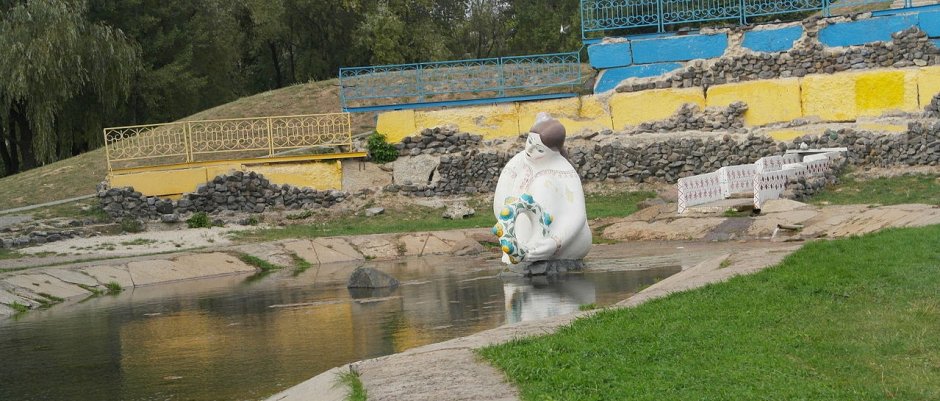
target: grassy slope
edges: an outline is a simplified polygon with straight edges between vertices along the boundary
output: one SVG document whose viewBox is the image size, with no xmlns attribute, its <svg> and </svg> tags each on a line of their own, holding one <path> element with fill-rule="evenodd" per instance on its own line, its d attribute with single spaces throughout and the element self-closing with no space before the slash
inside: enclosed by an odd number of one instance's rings
<svg viewBox="0 0 940 401">
<path fill-rule="evenodd" d="M 518 385 L 525 400 L 881 400 L 885 399 L 940 400 L 940 336 L 936 335 L 940 317 L 940 225 L 922 228 L 890 230 L 862 237 L 809 243 L 774 269 L 656 300 L 634 308 L 606 311 L 578 321 L 552 335 L 521 340 L 485 349 L 481 353 L 506 373 Z"/>
<path fill-rule="evenodd" d="M 838 185 L 814 196 L 812 202 L 818 204 L 877 204 L 888 205 L 910 203 L 918 203 L 940 205 L 940 176 L 934 175 L 903 175 L 890 178 L 877 178 L 863 181 L 859 181 L 850 176 L 841 177 Z"/>
<path fill-rule="evenodd" d="M 282 228 L 264 229 L 237 233 L 238 238 L 248 241 L 270 241 L 294 238 L 308 238 L 347 235 L 355 235 L 431 231 L 468 228 L 490 227 L 495 224 L 495 218 L 491 215 L 489 198 L 477 197 L 468 203 L 477 212 L 471 217 L 459 220 L 441 219 L 442 210 L 416 205 L 410 205 L 405 208 L 387 208 L 383 214 L 371 217 L 349 213 L 315 217 L 316 222 L 311 224 L 294 224 Z M 622 192 L 602 195 L 588 195 L 586 199 L 589 219 L 628 216 L 637 210 L 637 203 L 645 199 L 655 196 L 653 192 Z M 304 212 L 297 212 L 293 215 L 302 216 Z"/>
<path fill-rule="evenodd" d="M 94 193 L 96 184 L 106 179 L 107 169 L 104 149 L 98 149 L 84 154 L 11 176 L 0 178 L 0 210 L 49 202 Z M 332 113 L 341 111 L 339 102 L 337 80 L 332 80 L 296 85 L 247 97 L 198 113 L 182 120 L 220 119 L 258 116 Z M 369 131 L 374 128 L 375 114 L 371 113 L 352 114 L 353 134 Z"/>
</svg>

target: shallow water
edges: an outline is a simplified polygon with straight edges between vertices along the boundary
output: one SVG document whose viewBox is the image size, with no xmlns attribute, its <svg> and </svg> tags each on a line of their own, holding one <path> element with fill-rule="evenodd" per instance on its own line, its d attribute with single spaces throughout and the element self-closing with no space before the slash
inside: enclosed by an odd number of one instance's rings
<svg viewBox="0 0 940 401">
<path fill-rule="evenodd" d="M 612 259 L 589 261 L 587 271 L 554 278 L 501 278 L 496 275 L 502 267 L 497 260 L 441 257 L 365 264 L 388 272 L 403 282 L 399 289 L 352 294 L 345 287 L 345 279 L 356 265 L 317 266 L 297 275 L 285 271 L 261 277 L 234 276 L 133 289 L 116 296 L 95 297 L 73 305 L 63 305 L 0 321 L 0 400 L 219 400 L 262 399 L 336 366 L 478 332 L 509 323 L 574 312 L 583 304 L 609 305 L 623 299 L 635 291 L 681 270 L 664 260 L 645 265 Z"/>
</svg>

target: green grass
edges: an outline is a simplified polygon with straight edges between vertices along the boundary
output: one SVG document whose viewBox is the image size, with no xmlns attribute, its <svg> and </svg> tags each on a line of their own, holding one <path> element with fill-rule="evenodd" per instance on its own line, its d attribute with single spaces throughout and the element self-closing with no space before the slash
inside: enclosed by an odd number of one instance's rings
<svg viewBox="0 0 940 401">
<path fill-rule="evenodd" d="M 577 321 L 548 336 L 524 339 L 482 349 L 481 354 L 504 372 L 519 387 L 523 400 L 936 400 L 940 398 L 940 292 L 940 224 L 923 228 L 895 229 L 861 237 L 809 243 L 777 266 L 759 273 L 650 301 L 637 307 L 605 311 Z"/>
<path fill-rule="evenodd" d="M 814 196 L 811 201 L 816 204 L 833 204 L 837 205 L 854 204 L 874 204 L 889 205 L 911 203 L 916 203 L 940 205 L 940 176 L 934 175 L 905 175 L 889 178 L 882 178 L 860 181 L 850 176 L 841 176 L 839 184 Z"/>
<path fill-rule="evenodd" d="M 346 214 L 311 224 L 290 225 L 279 229 L 262 229 L 235 233 L 236 238 L 244 240 L 252 240 L 269 241 L 293 238 L 322 237 L 348 235 L 358 235 L 401 232 L 410 232 L 444 230 L 466 228 L 489 227 L 495 223 L 495 219 L 489 212 L 489 207 L 481 207 L 473 205 L 477 213 L 471 217 L 460 220 L 441 219 L 441 209 L 437 209 L 419 206 L 414 206 L 405 210 L 392 211 L 387 209 L 385 213 L 373 217 L 369 217 Z"/>
<path fill-rule="evenodd" d="M 19 304 L 18 302 L 14 302 L 9 306 L 16 312 L 14 313 L 20 314 L 25 313 L 29 311 L 29 307 L 27 305 Z"/>
<path fill-rule="evenodd" d="M 105 284 L 105 285 L 107 292 L 107 294 L 112 295 L 117 294 L 123 291 L 123 290 L 122 286 L 118 283 L 114 281 L 112 281 Z"/>
<path fill-rule="evenodd" d="M 579 305 L 579 310 L 582 311 L 586 311 L 591 310 L 599 308 L 598 307 L 596 303 L 587 303 L 589 304 L 585 304 Z"/>
<path fill-rule="evenodd" d="M 294 273 L 296 276 L 312 267 L 311 263 L 299 256 L 295 253 L 291 253 L 291 257 L 295 268 Z"/>
<path fill-rule="evenodd" d="M 646 191 L 640 191 L 638 192 L 623 192 L 611 194 L 590 194 L 585 197 L 588 219 L 593 219 L 609 217 L 625 217 L 637 211 L 637 203 L 647 199 L 655 197 L 655 193 Z"/>
<path fill-rule="evenodd" d="M 337 384 L 347 388 L 347 392 L 346 401 L 367 401 L 367 393 L 358 374 L 350 371 L 339 374 Z"/>
<path fill-rule="evenodd" d="M 22 258 L 28 256 L 23 254 L 22 254 L 14 250 L 8 249 L 0 249 L 0 260 L 13 259 L 17 259 Z"/>
<path fill-rule="evenodd" d="M 441 218 L 441 209 L 430 208 L 416 205 L 403 210 L 386 209 L 385 213 L 371 217 L 359 216 L 350 213 L 331 217 L 313 224 L 291 225 L 282 228 L 245 231 L 234 233 L 236 239 L 248 241 L 271 241 L 294 238 L 328 237 L 333 236 L 415 232 L 490 227 L 497 221 L 490 213 L 490 199 L 476 198 L 467 203 L 477 211 L 474 215 L 464 219 L 454 220 Z M 626 216 L 636 211 L 636 203 L 656 195 L 651 192 L 623 192 L 609 195 L 588 195 L 586 201 L 589 219 Z"/>
<path fill-rule="evenodd" d="M 133 240 L 120 242 L 120 245 L 127 246 L 136 246 L 152 244 L 157 242 L 156 240 L 143 238 L 139 238 Z"/>
<path fill-rule="evenodd" d="M 282 269 L 284 267 L 269 262 L 255 256 L 247 254 L 242 253 L 237 256 L 241 261 L 247 264 L 258 268 L 262 271 L 265 272 Z"/>
</svg>

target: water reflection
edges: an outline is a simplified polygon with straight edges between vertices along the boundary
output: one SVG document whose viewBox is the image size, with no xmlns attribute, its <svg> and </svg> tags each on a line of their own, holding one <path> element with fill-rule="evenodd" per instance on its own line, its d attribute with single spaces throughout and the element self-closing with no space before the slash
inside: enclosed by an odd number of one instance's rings
<svg viewBox="0 0 940 401">
<path fill-rule="evenodd" d="M 356 265 L 317 266 L 297 275 L 285 272 L 258 278 L 230 277 L 135 289 L 114 297 L 99 297 L 77 304 L 28 313 L 20 318 L 0 322 L 0 400 L 217 400 L 260 399 L 335 366 L 360 359 L 381 356 L 515 322 L 571 312 L 586 303 L 609 304 L 644 286 L 677 272 L 676 266 L 636 271 L 592 271 L 553 278 L 497 278 L 501 266 L 496 260 L 457 258 L 424 258 L 371 264 L 403 281 L 398 289 L 349 294 L 344 282 Z"/>
</svg>

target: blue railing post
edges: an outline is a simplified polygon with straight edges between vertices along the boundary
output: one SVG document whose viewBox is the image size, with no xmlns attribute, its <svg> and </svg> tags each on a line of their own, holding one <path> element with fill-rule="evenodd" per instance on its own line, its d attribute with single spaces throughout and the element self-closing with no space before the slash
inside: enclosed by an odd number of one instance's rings
<svg viewBox="0 0 940 401">
<path fill-rule="evenodd" d="M 502 57 L 497 59 L 498 79 L 498 85 L 499 89 L 498 92 L 498 96 L 501 97 L 505 96 L 505 75 L 503 59 Z"/>
<path fill-rule="evenodd" d="M 338 76 L 339 81 L 339 85 L 340 97 L 341 105 L 344 112 L 347 111 L 347 102 L 345 94 L 346 89 L 343 83 L 343 68 L 340 68 L 339 77 Z"/>
<path fill-rule="evenodd" d="M 657 21 L 658 25 L 657 28 L 657 32 L 664 32 L 664 19 L 663 0 L 657 0 Z"/>
<path fill-rule="evenodd" d="M 422 64 L 418 64 L 416 68 L 415 89 L 417 100 L 419 102 L 423 102 L 425 99 L 423 87 L 422 74 L 423 69 L 422 68 Z"/>
<path fill-rule="evenodd" d="M 912 0 L 905 0 L 904 5 L 905 8 L 909 8 L 912 7 Z"/>
<path fill-rule="evenodd" d="M 831 17 L 830 0 L 823 0 L 823 8 L 824 16 L 826 17 Z"/>
<path fill-rule="evenodd" d="M 747 25 L 747 20 L 745 4 L 745 0 L 739 0 L 739 9 L 740 21 L 740 25 Z"/>
<path fill-rule="evenodd" d="M 584 4 L 584 0 L 580 0 L 580 14 L 581 26 L 580 24 L 581 30 L 582 42 L 586 40 L 587 38 L 585 29 L 584 18 L 585 11 Z"/>
</svg>

